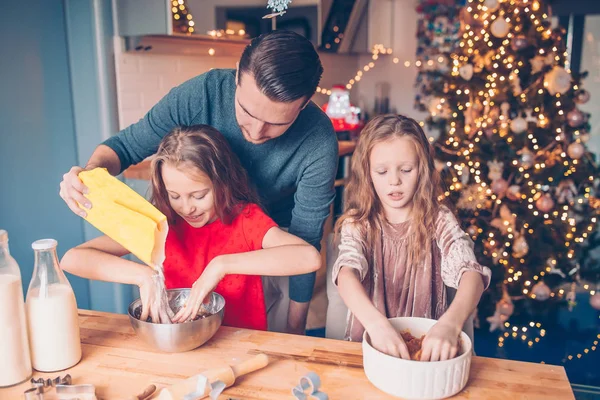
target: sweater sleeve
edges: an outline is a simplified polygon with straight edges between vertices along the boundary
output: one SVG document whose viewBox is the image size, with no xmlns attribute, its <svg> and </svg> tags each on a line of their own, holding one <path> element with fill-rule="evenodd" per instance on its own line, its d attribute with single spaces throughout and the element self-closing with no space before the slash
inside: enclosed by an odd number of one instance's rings
<svg viewBox="0 0 600 400">
<path fill-rule="evenodd" d="M 340 233 L 339 253 L 332 269 L 332 278 L 333 282 L 337 287 L 337 280 L 342 267 L 352 268 L 358 271 L 360 280 L 363 281 L 368 271 L 368 262 L 365 256 L 364 248 L 365 249 L 364 243 L 356 226 L 351 223 L 344 223 Z"/>
<path fill-rule="evenodd" d="M 330 206 L 335 196 L 334 183 L 337 171 L 338 153 L 337 139 L 331 126 L 321 128 L 327 131 L 321 136 L 325 139 L 307 155 L 310 160 L 303 171 L 297 185 L 289 230 L 290 233 L 296 235 L 320 250 L 324 223 L 330 213 Z M 289 289 L 290 300 L 303 303 L 311 301 L 315 280 L 316 273 L 290 276 Z"/>
<path fill-rule="evenodd" d="M 122 172 L 131 165 L 136 164 L 155 153 L 163 137 L 173 129 L 178 126 L 190 125 L 192 121 L 204 105 L 207 97 L 206 92 L 206 81 L 209 73 L 205 73 L 189 80 L 174 88 L 149 110 L 143 118 L 119 132 L 118 134 L 106 140 L 103 144 L 115 151 L 119 158 Z"/>
<path fill-rule="evenodd" d="M 481 273 L 485 289 L 488 287 L 491 279 L 491 271 L 489 268 L 482 266 L 477 262 L 473 249 L 473 242 L 461 228 L 453 213 L 447 207 L 442 207 L 439 212 L 436 224 L 436 240 L 441 252 L 441 266 L 442 278 L 445 285 L 454 288 L 458 288 L 463 273 L 469 271 L 473 271 Z"/>
</svg>

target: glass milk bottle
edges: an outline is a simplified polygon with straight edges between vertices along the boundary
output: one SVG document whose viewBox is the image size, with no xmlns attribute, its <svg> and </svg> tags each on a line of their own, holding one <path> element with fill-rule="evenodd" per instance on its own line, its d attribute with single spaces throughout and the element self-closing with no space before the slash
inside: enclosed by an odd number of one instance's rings
<svg viewBox="0 0 600 400">
<path fill-rule="evenodd" d="M 32 370 L 27 332 L 27 328 L 21 276 L 18 264 L 10 254 L 8 244 L 8 233 L 4 230 L 0 230 L 0 387 L 12 386 L 27 380 L 32 374 Z"/>
<path fill-rule="evenodd" d="M 59 266 L 56 250 L 57 241 L 52 239 L 44 239 L 33 242 L 32 247 L 35 253 L 35 264 L 32 279 L 27 293 L 26 304 L 32 362 L 33 368 L 38 371 L 49 372 L 67 369 L 77 364 L 81 358 L 81 350 L 79 324 L 76 300 L 74 293 L 66 277 Z"/>
</svg>

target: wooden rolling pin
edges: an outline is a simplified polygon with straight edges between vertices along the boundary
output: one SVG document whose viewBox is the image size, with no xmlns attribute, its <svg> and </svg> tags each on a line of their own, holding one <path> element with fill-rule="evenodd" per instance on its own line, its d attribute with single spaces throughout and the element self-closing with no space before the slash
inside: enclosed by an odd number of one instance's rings
<svg viewBox="0 0 600 400">
<path fill-rule="evenodd" d="M 198 391 L 198 384 L 204 377 L 208 379 L 206 386 L 204 389 L 204 394 L 201 399 L 209 396 L 211 389 L 210 384 L 216 381 L 222 381 L 226 387 L 232 386 L 237 378 L 241 376 L 258 370 L 267 366 L 269 362 L 267 355 L 261 353 L 243 362 L 236 365 L 215 369 L 208 370 L 193 376 L 183 381 L 161 390 L 157 399 L 160 400 L 178 400 L 183 399 L 185 395 Z"/>
</svg>

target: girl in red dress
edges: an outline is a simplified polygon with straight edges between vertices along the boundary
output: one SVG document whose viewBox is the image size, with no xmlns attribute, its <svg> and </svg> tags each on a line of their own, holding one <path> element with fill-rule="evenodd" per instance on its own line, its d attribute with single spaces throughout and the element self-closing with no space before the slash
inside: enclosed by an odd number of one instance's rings
<svg viewBox="0 0 600 400">
<path fill-rule="evenodd" d="M 204 125 L 177 128 L 163 138 L 152 164 L 152 203 L 168 217 L 169 229 L 165 249 L 164 275 L 167 288 L 192 288 L 191 294 L 185 307 L 174 318 L 172 322 L 185 322 L 196 316 L 205 297 L 213 290 L 225 297 L 226 309 L 223 325 L 263 330 L 267 330 L 267 317 L 261 276 L 287 276 L 312 272 L 320 268 L 321 258 L 316 249 L 301 239 L 282 230 L 257 206 L 257 196 L 249 184 L 246 172 L 222 135 L 214 128 Z M 129 252 L 110 238 L 104 236 L 92 240 L 67 252 L 60 263 L 63 269 L 85 278 L 139 285 L 142 304 L 149 304 L 154 296 L 153 271 L 144 265 L 121 258 Z M 144 307 L 142 319 L 149 313 L 153 321 L 160 322 L 161 317 Z"/>
</svg>

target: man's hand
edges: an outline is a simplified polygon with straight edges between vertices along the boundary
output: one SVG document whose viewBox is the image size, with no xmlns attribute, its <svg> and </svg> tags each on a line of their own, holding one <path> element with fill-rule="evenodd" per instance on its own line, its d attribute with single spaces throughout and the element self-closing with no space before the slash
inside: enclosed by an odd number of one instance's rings
<svg viewBox="0 0 600 400">
<path fill-rule="evenodd" d="M 85 209 L 81 208 L 79 204 L 83 205 L 86 209 L 91 209 L 92 205 L 91 202 L 83 195 L 88 193 L 87 187 L 83 184 L 78 175 L 78 174 L 85 169 L 74 165 L 67 173 L 63 175 L 63 179 L 60 184 L 60 191 L 59 193 L 61 197 L 67 204 L 71 211 L 82 217 L 86 217 L 87 215 Z"/>
</svg>

